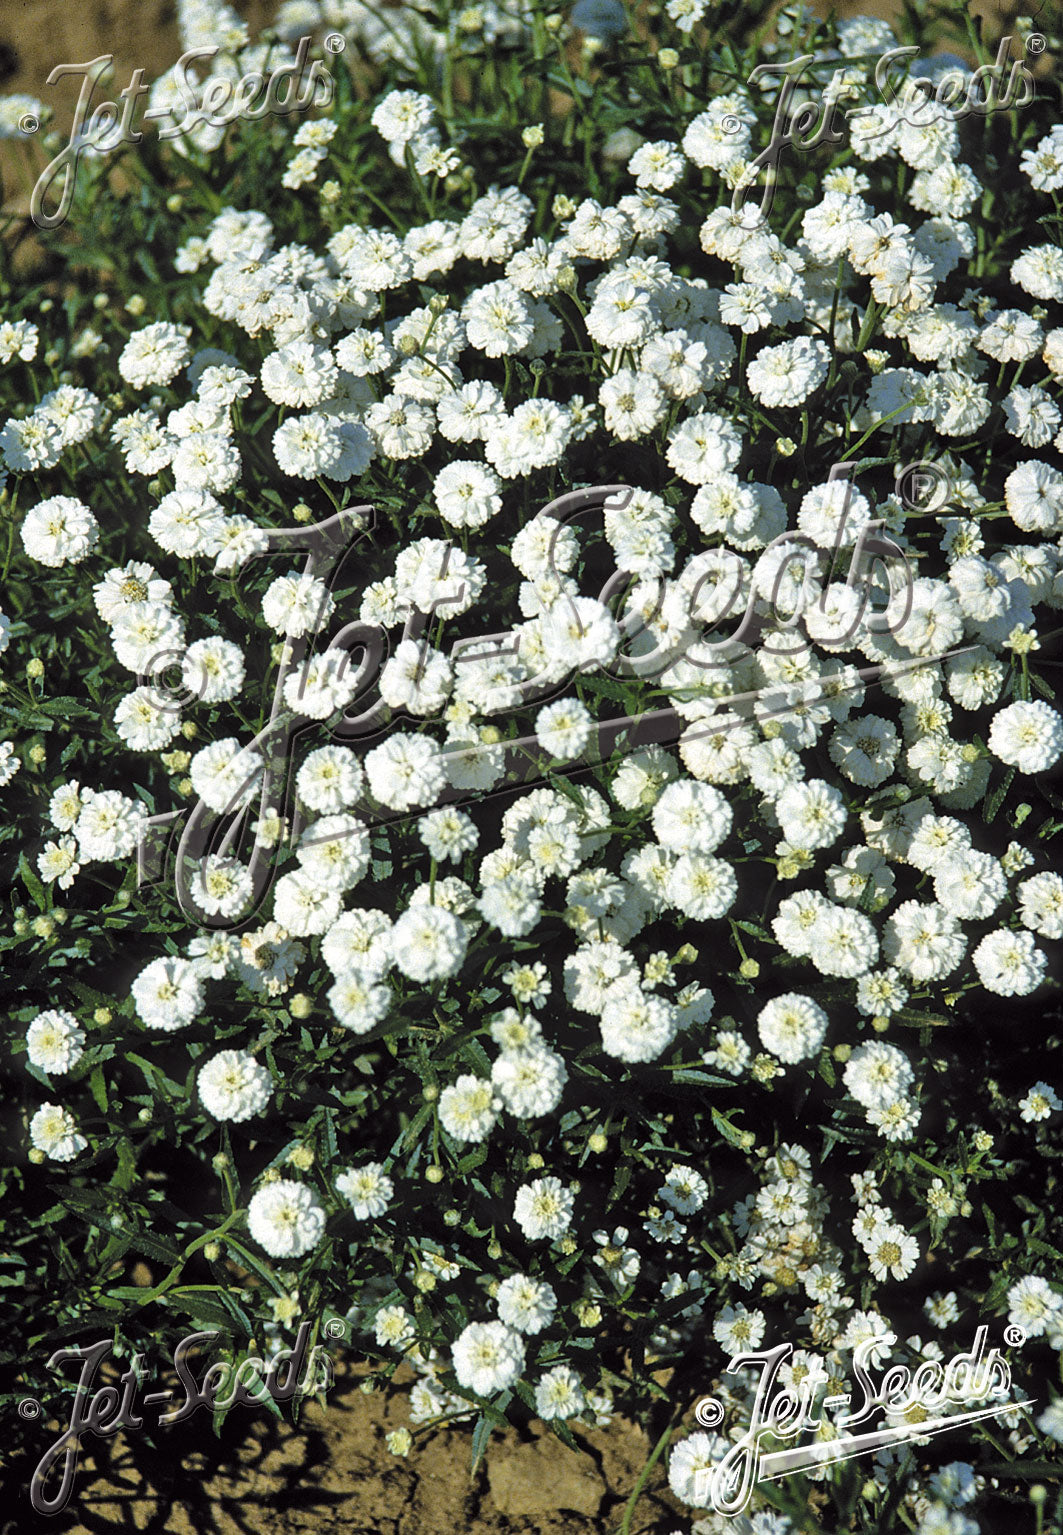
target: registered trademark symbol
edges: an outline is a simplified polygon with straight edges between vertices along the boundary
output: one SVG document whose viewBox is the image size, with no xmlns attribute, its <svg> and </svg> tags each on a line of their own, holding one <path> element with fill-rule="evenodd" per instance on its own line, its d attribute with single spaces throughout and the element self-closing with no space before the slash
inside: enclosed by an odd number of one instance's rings
<svg viewBox="0 0 1063 1535">
<path fill-rule="evenodd" d="M 20 1401 L 17 1409 L 20 1417 L 26 1420 L 33 1420 L 41 1416 L 42 1410 L 40 1402 L 36 1399 L 31 1397 Z"/>
<path fill-rule="evenodd" d="M 34 113 L 28 112 L 21 115 L 18 121 L 18 127 L 21 133 L 28 135 L 36 133 L 40 126 L 40 120 Z"/>
<path fill-rule="evenodd" d="M 332 1339 L 341 1339 L 345 1337 L 347 1329 L 347 1323 L 341 1318 L 335 1317 L 330 1319 L 326 1322 L 323 1330 L 327 1338 Z"/>
<path fill-rule="evenodd" d="M 1034 32 L 1026 39 L 1025 46 L 1028 52 L 1038 55 L 1044 52 L 1047 46 L 1047 40 L 1043 34 Z"/>
<path fill-rule="evenodd" d="M 949 475 L 935 462 L 921 460 L 906 465 L 896 471 L 897 493 L 911 511 L 926 514 L 938 511 L 946 504 L 951 486 Z"/>
<path fill-rule="evenodd" d="M 1005 1328 L 1003 1336 L 1006 1344 L 1010 1347 L 1021 1347 L 1026 1340 L 1026 1332 L 1020 1325 L 1012 1324 Z"/>
<path fill-rule="evenodd" d="M 346 40 L 341 34 L 333 32 L 326 35 L 324 41 L 324 45 L 327 51 L 334 54 L 338 54 L 344 50 L 346 46 Z"/>
</svg>

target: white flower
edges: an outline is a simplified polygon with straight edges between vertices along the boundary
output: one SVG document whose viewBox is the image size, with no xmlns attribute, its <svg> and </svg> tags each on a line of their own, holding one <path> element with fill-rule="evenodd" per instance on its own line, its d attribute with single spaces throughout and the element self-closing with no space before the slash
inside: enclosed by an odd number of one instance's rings
<svg viewBox="0 0 1063 1535">
<path fill-rule="evenodd" d="M 275 920 L 292 935 L 298 937 L 325 933 L 339 917 L 343 890 L 324 884 L 317 872 L 302 867 L 280 877 L 274 888 L 273 908 Z"/>
<path fill-rule="evenodd" d="M 296 787 L 301 800 L 309 809 L 324 814 L 333 814 L 350 808 L 360 797 L 363 785 L 363 774 L 357 756 L 350 749 L 339 746 L 324 746 L 313 751 L 306 757 L 296 776 Z"/>
<path fill-rule="evenodd" d="M 379 965 L 360 965 L 350 953 L 340 955 L 333 947 L 331 963 L 342 958 L 349 962 L 337 965 L 335 982 L 326 995 L 339 1025 L 359 1034 L 368 1032 L 386 1017 L 393 998 L 387 987 L 379 983 Z M 337 932 L 338 923 L 330 928 L 326 944 Z"/>
<path fill-rule="evenodd" d="M 922 903 L 912 899 L 901 904 L 888 919 L 882 941 L 883 954 L 887 962 L 912 976 L 916 981 L 939 980 L 952 972 L 963 958 L 967 941 L 957 920 L 937 902 Z"/>
<path fill-rule="evenodd" d="M 729 834 L 732 822 L 731 808 L 724 796 L 713 786 L 688 779 L 680 779 L 665 786 L 653 808 L 652 821 L 655 834 L 662 845 L 677 852 L 712 853 Z"/>
<path fill-rule="evenodd" d="M 452 1358 L 455 1373 L 461 1386 L 479 1396 L 489 1397 L 513 1384 L 523 1372 L 525 1360 L 524 1344 L 519 1334 L 501 1322 L 468 1323 L 453 1345 Z"/>
<path fill-rule="evenodd" d="M 880 1040 L 872 1040 L 855 1048 L 845 1066 L 844 1075 L 845 1085 L 857 1102 L 868 1109 L 885 1108 L 904 1096 L 912 1080 L 912 1068 L 901 1050 Z"/>
<path fill-rule="evenodd" d="M 213 636 L 196 642 L 189 646 L 182 661 L 182 677 L 186 687 L 198 697 L 199 701 L 209 703 L 224 701 L 237 697 L 242 688 L 245 674 L 245 662 L 239 646 L 218 636 Z"/>
<path fill-rule="evenodd" d="M 42 1011 L 31 1023 L 26 1036 L 28 1060 L 39 1069 L 52 1075 L 66 1073 L 81 1059 L 86 1036 L 73 1015 L 62 1009 Z"/>
<path fill-rule="evenodd" d="M 544 1420 L 573 1417 L 584 1411 L 586 1401 L 579 1377 L 571 1367 L 562 1365 L 545 1372 L 535 1387 L 535 1406 L 538 1416 Z"/>
<path fill-rule="evenodd" d="M 443 755 L 433 741 L 424 736 L 418 736 L 397 732 L 366 754 L 364 765 L 371 793 L 380 803 L 395 809 L 403 810 L 433 804 L 444 787 L 446 780 Z"/>
<path fill-rule="evenodd" d="M 56 841 L 47 841 L 37 859 L 37 866 L 42 879 L 47 883 L 56 882 L 61 890 L 69 889 L 80 870 L 78 859 L 78 847 L 75 837 L 63 836 Z"/>
<path fill-rule="evenodd" d="M 543 1281 L 520 1273 L 510 1276 L 501 1283 L 494 1299 L 500 1320 L 508 1326 L 523 1334 L 534 1335 L 542 1331 L 552 1321 L 557 1305 L 557 1297 L 551 1286 Z"/>
<path fill-rule="evenodd" d="M 335 602 L 324 583 L 318 578 L 293 572 L 273 580 L 262 600 L 262 611 L 267 623 L 282 636 L 299 637 L 320 630 L 331 617 L 335 609 Z"/>
<path fill-rule="evenodd" d="M 210 808 L 222 814 L 248 806 L 261 787 L 264 762 L 258 752 L 242 746 L 236 738 L 226 737 L 212 743 L 197 752 L 190 765 L 189 776 L 196 794 Z M 79 820 L 78 837 L 82 835 Z"/>
<path fill-rule="evenodd" d="M 671 1044 L 679 1028 L 674 1005 L 662 997 L 644 993 L 637 985 L 615 986 L 606 997 L 599 1021 L 603 1047 L 607 1054 L 626 1062 L 641 1062 L 655 1059 Z"/>
<path fill-rule="evenodd" d="M 202 1105 L 213 1117 L 221 1121 L 242 1122 L 264 1111 L 272 1095 L 273 1085 L 269 1071 L 245 1051 L 232 1049 L 222 1051 L 201 1067 L 198 1078 L 198 1089 Z"/>
<path fill-rule="evenodd" d="M 766 1318 L 761 1311 L 748 1309 L 744 1304 L 725 1306 L 713 1321 L 713 1337 L 729 1355 L 756 1349 L 764 1337 Z"/>
<path fill-rule="evenodd" d="M 808 997 L 790 992 L 770 1001 L 760 1010 L 757 1023 L 758 1031 L 764 1047 L 784 1062 L 793 1063 L 817 1054 L 825 1035 L 828 1022 L 826 1012 Z"/>
<path fill-rule="evenodd" d="M 1024 773 L 1038 773 L 1053 767 L 1063 753 L 1063 718 L 1044 700 L 1016 702 L 999 711 L 991 722 L 988 741 L 989 748 L 1000 760 Z"/>
<path fill-rule="evenodd" d="M 78 842 L 79 861 L 117 861 L 130 855 L 137 845 L 147 813 L 146 807 L 138 800 L 131 800 L 117 790 L 94 791 L 86 788 L 81 795 L 81 806 L 74 829 Z"/>
<path fill-rule="evenodd" d="M 1001 996 L 1026 995 L 1035 990 L 1043 978 L 1047 967 L 1047 956 L 1037 948 L 1032 934 L 1025 931 L 1014 932 L 1007 929 L 999 929 L 986 935 L 973 951 L 971 957 L 979 978 L 988 991 Z"/>
<path fill-rule="evenodd" d="M 41 502 L 31 509 L 22 523 L 21 538 L 26 552 L 31 558 L 51 567 L 80 563 L 93 549 L 99 536 L 98 524 L 90 509 L 74 497 L 58 495 Z"/>
<path fill-rule="evenodd" d="M 492 1082 L 465 1073 L 441 1093 L 438 1104 L 440 1122 L 446 1132 L 459 1142 L 481 1142 L 488 1136 L 496 1121 L 501 1102 L 495 1097 Z"/>
<path fill-rule="evenodd" d="M 1046 1120 L 1055 1112 L 1063 1108 L 1063 1103 L 1053 1088 L 1043 1081 L 1038 1081 L 1029 1090 L 1019 1104 L 1022 1119 L 1028 1123 Z"/>
<path fill-rule="evenodd" d="M 58 1104 L 46 1103 L 37 1110 L 30 1121 L 29 1132 L 33 1146 L 55 1161 L 69 1162 L 88 1146 L 88 1140 L 78 1132 L 76 1122 L 71 1114 Z"/>
<path fill-rule="evenodd" d="M 1027 927 L 1049 939 L 1063 939 L 1063 878 L 1054 872 L 1043 872 L 1023 880 L 1019 885 L 1017 891 L 1021 919 Z"/>
<path fill-rule="evenodd" d="M 137 1013 L 149 1028 L 171 1031 L 184 1027 L 194 1019 L 202 1009 L 204 997 L 201 977 L 193 961 L 175 956 L 164 956 L 151 961 L 132 984 L 131 990 Z"/>
<path fill-rule="evenodd" d="M 357 1167 L 348 1168 L 337 1176 L 335 1182 L 337 1191 L 349 1201 L 355 1218 L 362 1220 L 379 1217 L 383 1215 L 394 1193 L 393 1181 L 386 1175 L 383 1163 L 370 1162 Z"/>
<path fill-rule="evenodd" d="M 794 784 L 785 789 L 776 802 L 775 809 L 786 840 L 794 847 L 811 850 L 828 846 L 835 842 L 845 827 L 847 813 L 842 796 L 838 789 L 821 779 L 811 779 L 806 782 Z"/>
<path fill-rule="evenodd" d="M 421 983 L 444 979 L 458 973 L 464 960 L 467 943 L 467 930 L 459 917 L 439 906 L 417 905 L 409 908 L 396 922 L 391 935 L 391 949 L 395 965 L 408 977 Z"/>
<path fill-rule="evenodd" d="M 248 1208 L 248 1226 L 251 1236 L 273 1257 L 283 1259 L 299 1257 L 317 1245 L 323 1235 L 326 1217 L 323 1209 L 310 1188 L 293 1180 L 280 1179 L 262 1187 L 253 1195 Z"/>
<path fill-rule="evenodd" d="M 563 1235 L 570 1227 L 574 1205 L 574 1197 L 571 1189 L 565 1187 L 557 1177 L 548 1176 L 533 1180 L 530 1184 L 522 1185 L 517 1191 L 514 1206 L 514 1218 L 528 1240 L 555 1239 Z"/>
<path fill-rule="evenodd" d="M 169 384 L 189 358 L 188 327 L 178 326 L 166 321 L 161 321 L 149 325 L 131 336 L 118 358 L 118 370 L 124 380 L 135 388 Z"/>
<path fill-rule="evenodd" d="M 579 756 L 589 742 L 593 727 L 592 717 L 584 705 L 575 699 L 564 699 L 549 705 L 540 711 L 535 722 L 535 735 L 540 745 L 553 757 L 560 760 L 569 760 Z"/>
<path fill-rule="evenodd" d="M 737 430 L 731 421 L 715 413 L 703 412 L 689 418 L 670 433 L 666 460 L 681 478 L 694 485 L 709 484 L 719 471 L 731 471 L 737 467 L 742 452 L 742 443 Z"/>
<path fill-rule="evenodd" d="M 716 1465 L 731 1448 L 729 1440 L 718 1434 L 694 1433 L 672 1448 L 669 1459 L 668 1479 L 671 1490 L 679 1501 L 690 1506 L 704 1508 L 710 1505 L 712 1477 Z"/>
<path fill-rule="evenodd" d="M 914 1268 L 919 1258 L 919 1247 L 915 1239 L 899 1225 L 887 1222 L 876 1222 L 865 1244 L 871 1270 L 877 1279 L 884 1280 L 890 1277 L 899 1280 L 907 1278 Z"/>
<path fill-rule="evenodd" d="M 763 348 L 750 362 L 747 371 L 747 382 L 753 395 L 768 407 L 790 406 L 802 403 L 826 378 L 831 354 L 826 344 L 818 338 L 799 337 L 781 345 Z"/>
<path fill-rule="evenodd" d="M 542 1045 L 531 1045 L 524 1048 L 503 1051 L 492 1067 L 491 1079 L 508 1111 L 520 1117 L 541 1117 L 553 1112 L 560 1101 L 568 1074 L 561 1056 Z"/>
</svg>

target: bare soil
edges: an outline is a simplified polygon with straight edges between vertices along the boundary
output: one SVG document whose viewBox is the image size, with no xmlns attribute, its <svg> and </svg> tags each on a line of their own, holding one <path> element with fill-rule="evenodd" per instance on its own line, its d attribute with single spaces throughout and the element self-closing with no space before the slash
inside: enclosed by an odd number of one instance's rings
<svg viewBox="0 0 1063 1535">
<path fill-rule="evenodd" d="M 117 1535 L 137 1531 L 152 1535 L 288 1535 L 310 1532 L 368 1535 L 614 1535 L 661 1427 L 654 1421 L 652 1438 L 640 1427 L 616 1419 L 607 1429 L 577 1429 L 585 1454 L 572 1452 L 540 1424 L 493 1438 L 486 1464 L 471 1476 L 471 1428 L 442 1428 L 416 1441 L 407 1458 L 395 1457 L 386 1448 L 385 1435 L 409 1423 L 402 1386 L 366 1395 L 359 1388 L 365 1374 L 356 1367 L 339 1374 L 324 1409 L 312 1400 L 296 1428 L 263 1412 L 233 1411 L 217 1439 L 204 1412 L 185 1424 L 158 1431 L 154 1447 L 142 1433 L 124 1432 L 109 1441 L 86 1439 L 70 1506 L 60 1517 L 35 1516 L 27 1495 L 32 1463 L 13 1467 L 0 1535 L 49 1530 L 54 1535 Z M 638 1503 L 631 1535 L 668 1535 L 685 1521 L 666 1484 L 663 1465 L 658 1462 Z M 53 1443 L 65 1425 L 40 1426 L 40 1453 Z"/>
</svg>

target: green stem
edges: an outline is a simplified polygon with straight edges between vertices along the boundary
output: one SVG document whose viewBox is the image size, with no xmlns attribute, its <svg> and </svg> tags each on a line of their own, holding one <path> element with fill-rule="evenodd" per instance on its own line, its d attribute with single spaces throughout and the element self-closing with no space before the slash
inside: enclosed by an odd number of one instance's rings
<svg viewBox="0 0 1063 1535">
<path fill-rule="evenodd" d="M 636 1506 L 648 1481 L 653 1468 L 665 1450 L 678 1424 L 678 1416 L 667 1427 L 651 1453 L 642 1470 L 627 1504 L 618 1535 L 630 1535 Z"/>
</svg>

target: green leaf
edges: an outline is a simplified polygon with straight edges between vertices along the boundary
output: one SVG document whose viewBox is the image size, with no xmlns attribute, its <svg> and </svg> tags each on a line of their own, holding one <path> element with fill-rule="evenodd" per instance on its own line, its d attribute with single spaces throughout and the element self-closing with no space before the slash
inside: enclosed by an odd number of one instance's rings
<svg viewBox="0 0 1063 1535">
<path fill-rule="evenodd" d="M 89 1079 L 89 1086 L 95 1101 L 102 1112 L 106 1113 L 108 1109 L 108 1098 L 106 1085 L 101 1065 L 97 1065 L 93 1070 Z"/>
<path fill-rule="evenodd" d="M 988 825 L 995 818 L 1001 807 L 1016 773 L 1016 769 L 1012 767 L 1008 769 L 997 789 L 987 794 L 983 803 L 983 818 Z"/>
<path fill-rule="evenodd" d="M 481 1414 L 478 1418 L 475 1425 L 472 1438 L 472 1464 L 471 1469 L 474 1474 L 484 1459 L 493 1426 L 486 1414 Z"/>
<path fill-rule="evenodd" d="M 717 1109 L 711 1108 L 711 1116 L 714 1124 L 721 1136 L 731 1144 L 739 1147 L 743 1147 L 743 1133 L 735 1128 Z"/>
<path fill-rule="evenodd" d="M 19 858 L 18 868 L 23 881 L 32 899 L 40 912 L 45 912 L 48 908 L 48 901 L 43 883 L 31 867 L 26 855 L 22 853 Z"/>
</svg>

